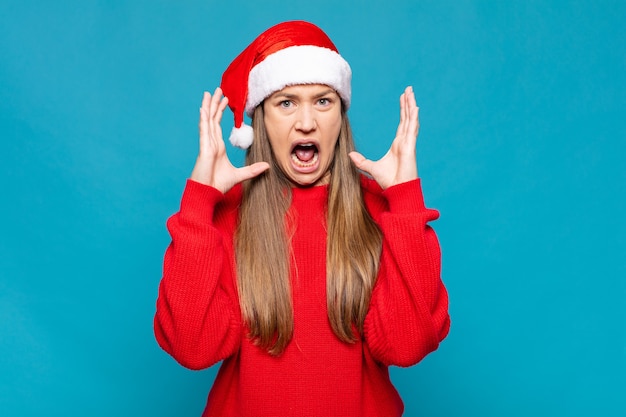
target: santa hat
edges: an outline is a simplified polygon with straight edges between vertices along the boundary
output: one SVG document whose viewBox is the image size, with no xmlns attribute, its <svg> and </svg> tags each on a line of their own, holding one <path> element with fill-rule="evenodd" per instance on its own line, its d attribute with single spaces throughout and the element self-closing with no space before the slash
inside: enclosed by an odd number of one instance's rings
<svg viewBox="0 0 626 417">
<path fill-rule="evenodd" d="M 223 74 L 221 86 L 224 96 L 228 97 L 230 107 L 234 114 L 234 126 L 229 139 L 233 145 L 245 149 L 249 147 L 253 140 L 253 129 L 244 123 L 244 112 L 250 116 L 254 113 L 254 109 L 267 97 L 289 85 L 308 84 L 324 84 L 334 88 L 341 98 L 346 109 L 349 107 L 351 94 L 351 70 L 349 65 L 339 54 L 335 46 L 327 35 L 318 27 L 305 21 L 292 21 L 281 23 L 270 28 L 260 35 L 232 62 Z"/>
</svg>

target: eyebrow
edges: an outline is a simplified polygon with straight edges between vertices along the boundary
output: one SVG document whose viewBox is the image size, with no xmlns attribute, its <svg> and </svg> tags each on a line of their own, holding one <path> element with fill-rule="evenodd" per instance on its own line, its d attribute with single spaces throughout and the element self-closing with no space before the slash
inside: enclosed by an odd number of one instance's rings
<svg viewBox="0 0 626 417">
<path fill-rule="evenodd" d="M 315 95 L 314 98 L 320 98 L 323 96 L 330 94 L 334 94 L 338 95 L 338 94 L 334 89 L 330 88 L 324 91 L 319 94 Z"/>
<path fill-rule="evenodd" d="M 297 98 L 300 96 L 297 94 L 292 94 L 281 92 L 277 92 L 276 94 L 271 97 L 274 98 L 281 98 L 292 99 Z M 334 89 L 330 88 L 327 89 L 313 96 L 314 99 L 317 99 L 329 94 L 338 94 Z"/>
</svg>

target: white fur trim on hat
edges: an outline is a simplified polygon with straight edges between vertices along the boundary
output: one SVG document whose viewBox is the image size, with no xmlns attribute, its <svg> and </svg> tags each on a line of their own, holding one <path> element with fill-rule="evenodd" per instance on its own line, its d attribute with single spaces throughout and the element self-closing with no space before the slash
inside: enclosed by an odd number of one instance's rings
<svg viewBox="0 0 626 417">
<path fill-rule="evenodd" d="M 248 95 L 244 111 L 251 117 L 256 106 L 273 93 L 280 90 L 286 86 L 301 84 L 325 84 L 335 89 L 341 98 L 346 108 L 350 106 L 351 90 L 351 70 L 349 64 L 336 52 L 327 48 L 310 45 L 302 45 L 288 47 L 271 54 L 250 70 L 248 82 Z"/>
<path fill-rule="evenodd" d="M 253 131 L 252 127 L 244 123 L 240 128 L 233 127 L 229 139 L 231 144 L 242 149 L 246 149 L 252 144 L 253 140 Z"/>
</svg>

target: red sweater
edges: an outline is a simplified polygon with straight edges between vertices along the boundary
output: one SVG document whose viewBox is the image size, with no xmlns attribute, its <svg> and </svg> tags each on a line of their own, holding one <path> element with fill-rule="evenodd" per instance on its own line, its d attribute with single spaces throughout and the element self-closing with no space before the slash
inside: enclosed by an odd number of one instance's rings
<svg viewBox="0 0 626 417">
<path fill-rule="evenodd" d="M 184 366 L 193 369 L 207 368 L 223 360 L 202 416 L 299 416 L 401 416 L 404 405 L 389 379 L 388 365 L 411 366 L 437 348 L 449 330 L 448 297 L 440 277 L 440 251 L 436 234 L 426 223 L 438 217 L 438 211 L 425 209 L 419 179 L 382 190 L 373 180 L 363 179 L 364 197 L 368 210 L 383 232 L 383 247 L 379 274 L 372 296 L 361 339 L 353 344 L 342 343 L 333 333 L 327 317 L 325 286 L 326 247 L 325 214 L 328 187 L 294 188 L 291 208 L 296 214 L 296 231 L 291 242 L 294 256 L 291 267 L 295 334 L 285 350 L 279 357 L 273 357 L 250 341 L 241 317 L 236 284 L 233 239 L 242 191 L 239 185 L 224 195 L 213 188 L 188 180 L 182 199 L 180 211 L 167 221 L 172 241 L 165 254 L 164 273 L 160 286 L 155 319 L 155 335 L 160 346 Z"/>
</svg>

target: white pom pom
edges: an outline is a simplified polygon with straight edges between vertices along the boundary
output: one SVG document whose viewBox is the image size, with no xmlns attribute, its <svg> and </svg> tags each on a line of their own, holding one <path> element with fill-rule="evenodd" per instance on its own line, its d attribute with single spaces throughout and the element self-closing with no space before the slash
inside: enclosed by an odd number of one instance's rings
<svg viewBox="0 0 626 417">
<path fill-rule="evenodd" d="M 244 123 L 240 128 L 233 127 L 229 139 L 232 144 L 233 145 L 242 149 L 246 149 L 252 144 L 253 140 L 253 131 L 252 127 Z"/>
</svg>

